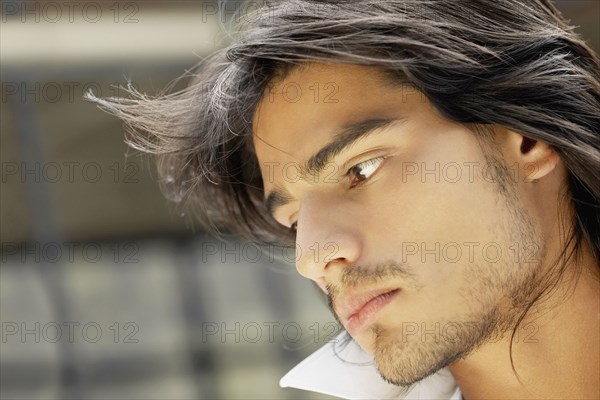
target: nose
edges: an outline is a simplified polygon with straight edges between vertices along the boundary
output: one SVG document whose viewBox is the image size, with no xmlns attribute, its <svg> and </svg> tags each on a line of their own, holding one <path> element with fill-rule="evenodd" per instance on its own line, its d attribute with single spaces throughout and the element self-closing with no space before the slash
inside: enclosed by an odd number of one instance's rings
<svg viewBox="0 0 600 400">
<path fill-rule="evenodd" d="M 340 270 L 356 263 L 362 252 L 362 238 L 360 232 L 360 223 L 356 219 L 356 204 L 345 202 L 338 198 L 321 196 L 313 196 L 302 199 L 297 216 L 296 249 L 296 268 L 301 275 L 314 281 L 327 293 L 326 285 L 335 282 L 341 272 Z"/>
</svg>

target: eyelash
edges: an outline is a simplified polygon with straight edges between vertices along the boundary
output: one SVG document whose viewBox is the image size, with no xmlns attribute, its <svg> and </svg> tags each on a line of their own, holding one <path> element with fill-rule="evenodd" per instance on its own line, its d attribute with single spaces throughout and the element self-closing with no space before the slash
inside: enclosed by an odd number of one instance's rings
<svg viewBox="0 0 600 400">
<path fill-rule="evenodd" d="M 387 157 L 383 156 L 373 158 L 356 164 L 349 168 L 347 172 L 343 176 L 343 178 L 347 178 L 351 175 L 353 170 L 357 167 L 383 161 Z M 370 176 L 358 183 L 350 186 L 350 190 L 361 184 L 369 180 L 371 176 L 377 172 L 381 165 L 380 163 Z M 293 233 L 297 231 L 297 221 L 291 224 L 290 229 Z"/>
</svg>

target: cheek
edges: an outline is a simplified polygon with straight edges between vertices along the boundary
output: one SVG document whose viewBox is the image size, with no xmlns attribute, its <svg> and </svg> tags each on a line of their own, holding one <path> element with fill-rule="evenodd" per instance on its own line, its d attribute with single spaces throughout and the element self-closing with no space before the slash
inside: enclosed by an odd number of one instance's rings
<svg viewBox="0 0 600 400">
<path fill-rule="evenodd" d="M 497 239 L 497 227 L 504 213 L 494 183 L 481 179 L 475 170 L 470 172 L 463 166 L 470 162 L 486 163 L 484 157 L 476 152 L 469 152 L 466 146 L 465 153 L 444 160 L 445 152 L 425 152 L 412 159 L 394 159 L 381 177 L 370 189 L 364 199 L 366 209 L 375 211 L 366 219 L 371 229 L 367 229 L 369 244 L 365 247 L 375 252 L 369 256 L 377 260 L 384 256 L 407 263 L 422 281 L 432 285 L 442 285 L 446 293 L 459 289 L 462 272 L 467 266 L 476 262 L 482 246 Z M 459 165 L 460 179 L 456 179 L 456 169 L 443 168 L 451 163 Z M 416 173 L 406 173 L 416 169 Z"/>
</svg>

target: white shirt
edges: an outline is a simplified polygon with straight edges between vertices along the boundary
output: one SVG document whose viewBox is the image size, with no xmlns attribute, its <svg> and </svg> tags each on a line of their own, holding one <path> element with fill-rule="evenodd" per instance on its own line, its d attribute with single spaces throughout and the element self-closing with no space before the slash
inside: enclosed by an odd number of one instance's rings
<svg viewBox="0 0 600 400">
<path fill-rule="evenodd" d="M 347 399 L 429 399 L 462 400 L 462 394 L 448 368 L 444 368 L 409 387 L 401 387 L 390 384 L 383 380 L 377 371 L 372 357 L 362 350 L 354 340 L 346 346 L 335 346 L 336 342 L 344 335 L 342 334 L 335 340 L 325 345 L 305 359 L 286 374 L 280 381 L 280 387 L 289 387 L 316 392 Z"/>
</svg>

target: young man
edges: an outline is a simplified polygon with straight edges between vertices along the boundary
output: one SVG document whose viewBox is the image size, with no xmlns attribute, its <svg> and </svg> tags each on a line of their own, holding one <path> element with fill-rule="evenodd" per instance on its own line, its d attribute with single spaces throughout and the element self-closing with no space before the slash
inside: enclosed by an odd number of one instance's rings
<svg viewBox="0 0 600 400">
<path fill-rule="evenodd" d="M 94 100 L 128 122 L 130 143 L 138 149 L 159 155 L 163 184 L 171 194 L 199 208 L 211 221 L 258 242 L 296 246 L 298 272 L 316 283 L 329 298 L 331 309 L 354 341 L 337 355 L 326 346 L 282 379 L 283 384 L 351 398 L 600 398 L 600 179 L 600 62 L 548 0 L 398 0 L 394 1 L 296 1 L 267 6 L 258 13 L 233 44 L 202 64 L 197 80 L 184 92 L 153 100 L 139 94 L 127 101 Z M 370 366 L 357 365 L 356 361 L 373 360 Z"/>
</svg>

